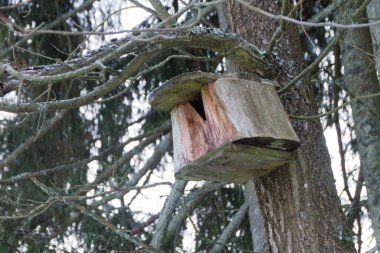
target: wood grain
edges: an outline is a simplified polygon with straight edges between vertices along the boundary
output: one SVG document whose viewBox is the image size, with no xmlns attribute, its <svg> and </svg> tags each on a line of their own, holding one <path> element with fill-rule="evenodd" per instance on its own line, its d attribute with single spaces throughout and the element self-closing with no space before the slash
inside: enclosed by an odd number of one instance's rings
<svg viewBox="0 0 380 253">
<path fill-rule="evenodd" d="M 174 158 L 175 168 L 178 172 L 178 176 L 186 178 L 236 182 L 243 182 L 266 174 L 275 168 L 294 159 L 294 152 L 299 146 L 298 138 L 294 132 L 278 97 L 274 86 L 255 81 L 233 78 L 219 78 L 214 81 L 197 88 L 201 94 L 197 95 L 201 100 L 198 106 L 194 107 L 191 103 L 180 103 L 173 108 L 171 113 L 173 128 Z"/>
<path fill-rule="evenodd" d="M 215 150 L 209 152 L 195 161 L 184 166 L 179 170 L 176 176 L 187 180 L 200 180 L 221 181 L 239 183 L 243 183 L 255 178 L 265 175 L 280 166 L 295 159 L 296 157 L 296 152 L 283 151 L 266 148 L 247 145 L 229 143 Z"/>
</svg>

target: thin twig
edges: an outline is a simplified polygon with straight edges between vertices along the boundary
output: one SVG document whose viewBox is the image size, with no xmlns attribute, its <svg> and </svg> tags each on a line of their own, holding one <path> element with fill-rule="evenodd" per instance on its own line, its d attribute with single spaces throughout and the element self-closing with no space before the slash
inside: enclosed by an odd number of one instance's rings
<svg viewBox="0 0 380 253">
<path fill-rule="evenodd" d="M 343 35 L 343 31 L 338 31 L 335 37 L 314 61 L 313 63 L 312 63 L 295 77 L 285 86 L 278 90 L 278 92 L 280 95 L 284 93 L 294 86 L 296 83 L 313 70 L 318 67 L 319 64 L 325 57 L 335 45 L 342 37 Z"/>
<path fill-rule="evenodd" d="M 60 16 L 56 19 L 50 23 L 43 26 L 42 29 L 50 29 L 58 25 L 66 20 L 71 17 L 84 10 L 85 10 L 91 6 L 96 0 L 86 0 L 81 6 Z M 13 50 L 13 46 L 19 46 L 23 43 L 32 38 L 37 34 L 33 33 L 26 36 L 24 37 L 13 45 L 4 50 L 0 54 L 0 59 L 7 55 L 7 54 Z"/>
<path fill-rule="evenodd" d="M 327 112 L 321 114 L 310 116 L 303 116 L 289 115 L 290 118 L 302 120 L 314 120 L 319 119 L 323 117 L 328 116 L 336 112 L 345 107 L 361 100 L 363 100 L 373 98 L 379 96 L 380 96 L 380 92 L 378 92 L 376 93 L 367 95 L 363 95 L 357 96 L 351 99 L 350 101 L 346 102 L 339 106 Z"/>
<path fill-rule="evenodd" d="M 20 155 L 26 150 L 31 147 L 32 144 L 46 134 L 51 129 L 59 123 L 65 116 L 69 111 L 68 109 L 67 109 L 60 112 L 55 116 L 51 119 L 46 122 L 39 130 L 37 135 L 33 136 L 31 136 L 14 150 L 12 153 L 7 156 L 1 161 L 0 162 L 0 169 L 4 168 L 5 166 L 9 165 L 17 160 L 19 156 Z"/>
<path fill-rule="evenodd" d="M 33 0 L 28 0 L 25 2 L 20 2 L 13 5 L 7 6 L 0 6 L 0 10 L 2 11 L 14 9 L 25 5 L 27 5 Z"/>
<path fill-rule="evenodd" d="M 280 23 L 269 42 L 266 51 L 267 56 L 271 55 L 276 42 L 282 35 L 285 30 L 285 23 L 283 19 L 279 21 L 281 22 Z M 282 0 L 281 15 L 285 15 L 286 10 L 287 8 L 287 4 L 288 0 Z"/>
<path fill-rule="evenodd" d="M 144 10 L 148 12 L 149 13 L 154 14 L 152 15 L 157 16 L 157 13 L 152 9 L 142 4 L 135 0 L 129 0 L 130 2 L 134 4 L 138 7 L 139 7 Z"/>
<path fill-rule="evenodd" d="M 129 139 L 117 145 L 110 149 L 106 150 L 98 155 L 93 156 L 73 163 L 62 165 L 57 166 L 52 168 L 42 169 L 38 171 L 32 172 L 24 173 L 8 178 L 4 178 L 0 179 L 0 184 L 10 184 L 35 177 L 46 176 L 50 174 L 66 170 L 76 169 L 77 168 L 81 168 L 87 164 L 95 160 L 98 160 L 112 153 L 120 150 L 128 144 L 134 141 L 143 140 L 141 139 L 148 138 L 141 142 L 144 144 L 140 147 L 144 147 L 149 144 L 156 140 L 161 135 L 170 131 L 171 126 L 169 126 L 167 122 L 165 124 L 152 130 L 138 136 L 129 138 Z M 138 152 L 141 148 L 137 147 Z M 133 150 L 133 154 L 135 154 L 135 150 Z"/>
<path fill-rule="evenodd" d="M 358 24 L 342 24 L 330 22 L 323 22 L 317 23 L 304 21 L 300 21 L 283 15 L 276 15 L 263 10 L 257 7 L 253 6 L 249 3 L 243 0 L 235 0 L 238 2 L 251 10 L 275 20 L 284 20 L 294 24 L 313 27 L 328 27 L 326 26 L 345 29 L 358 29 L 371 26 L 375 26 L 379 24 L 380 24 L 380 20 L 368 23 Z"/>
</svg>

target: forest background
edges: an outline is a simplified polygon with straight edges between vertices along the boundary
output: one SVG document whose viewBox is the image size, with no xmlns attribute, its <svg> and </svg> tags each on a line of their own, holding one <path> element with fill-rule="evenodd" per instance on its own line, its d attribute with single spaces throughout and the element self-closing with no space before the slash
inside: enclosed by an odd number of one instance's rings
<svg viewBox="0 0 380 253">
<path fill-rule="evenodd" d="M 192 1 L 115 1 L 102 0 L 70 1 L 14 1 L 0 0 L 0 7 L 0 144 L 0 252 L 306 252 L 375 252 L 380 241 L 380 203 L 379 199 L 380 165 L 380 113 L 379 86 L 380 50 L 380 1 L 250 1 L 246 0 Z M 170 114 L 151 110 L 147 100 L 148 94 L 167 80 L 182 73 L 200 70 L 215 73 L 236 71 L 259 72 L 260 77 L 274 79 L 280 83 L 279 95 L 301 141 L 298 160 L 266 176 L 243 185 L 217 182 L 188 182 L 175 178 L 173 167 Z M 237 50 L 243 50 L 252 57 L 244 63 L 237 54 Z M 328 156 L 323 133 L 330 148 Z"/>
</svg>

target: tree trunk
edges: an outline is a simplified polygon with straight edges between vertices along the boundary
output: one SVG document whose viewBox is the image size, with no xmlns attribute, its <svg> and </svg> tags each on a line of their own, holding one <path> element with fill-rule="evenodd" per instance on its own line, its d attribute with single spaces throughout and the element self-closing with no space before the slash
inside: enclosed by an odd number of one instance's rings
<svg viewBox="0 0 380 253">
<path fill-rule="evenodd" d="M 344 216 L 340 209 L 340 202 L 336 192 L 330 161 L 320 122 L 310 121 L 292 121 L 293 126 L 299 137 L 302 145 L 298 153 L 298 160 L 277 170 L 268 175 L 255 180 L 256 189 L 262 213 L 264 218 L 267 236 L 271 252 L 355 252 L 350 234 L 346 231 Z M 277 21 L 264 17 L 233 1 L 228 1 L 226 8 L 226 15 L 230 30 L 238 34 L 265 51 L 268 42 L 279 25 Z M 273 51 L 289 64 L 289 76 L 294 75 L 302 70 L 303 64 L 301 47 L 296 27 L 288 25 L 286 31 L 277 44 Z M 299 115 L 316 114 L 317 111 L 308 80 L 305 79 L 281 98 L 287 113 Z M 274 1 L 263 1 L 253 0 L 251 4 L 272 13 L 278 13 L 278 3 Z"/>
<path fill-rule="evenodd" d="M 367 187 L 368 205 L 375 237 L 378 244 L 380 243 L 380 147 L 380 100 L 378 96 L 377 97 L 356 103 L 351 106 L 352 110 L 360 160 L 364 178 Z M 367 27 L 362 29 L 353 29 L 347 30 L 342 47 L 342 60 L 344 68 L 344 78 L 349 91 L 352 96 L 373 94 L 379 92 L 380 88 L 373 59 L 373 53 L 371 41 L 370 32 Z M 357 21 L 366 20 L 365 14 L 363 12 Z"/>
<path fill-rule="evenodd" d="M 372 40 L 377 71 L 378 79 L 380 79 L 380 25 L 373 25 L 375 26 L 370 26 L 370 31 L 372 36 Z M 380 16 L 380 0 L 372 0 L 368 6 L 367 7 L 367 14 L 369 21 L 370 22 L 374 22 L 379 20 Z"/>
<path fill-rule="evenodd" d="M 244 189 L 244 195 L 247 202 L 248 200 L 249 206 L 248 214 L 250 225 L 250 229 L 252 241 L 252 247 L 253 251 L 262 252 L 268 252 L 269 248 L 268 240 L 265 232 L 264 221 L 259 205 L 254 182 L 250 181 L 251 182 L 246 183 Z M 228 26 L 226 18 L 226 14 L 223 7 L 224 7 L 223 2 L 217 6 L 217 10 L 220 28 L 224 29 L 228 29 Z M 234 72 L 238 71 L 238 67 L 233 61 L 226 59 L 226 72 Z"/>
</svg>

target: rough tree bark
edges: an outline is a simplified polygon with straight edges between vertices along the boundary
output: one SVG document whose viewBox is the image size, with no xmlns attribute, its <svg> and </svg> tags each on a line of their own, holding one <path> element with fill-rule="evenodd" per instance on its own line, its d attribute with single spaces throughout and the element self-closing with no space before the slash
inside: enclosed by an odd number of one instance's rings
<svg viewBox="0 0 380 253">
<path fill-rule="evenodd" d="M 320 123 L 313 121 L 292 121 L 293 126 L 299 137 L 302 145 L 298 153 L 298 160 L 273 172 L 267 176 L 255 180 L 257 194 L 264 219 L 271 252 L 355 252 L 354 246 L 345 226 L 344 216 L 340 208 L 340 203 L 336 191 L 328 152 Z M 226 16 L 231 30 L 264 50 L 272 35 L 279 25 L 277 21 L 262 16 L 231 0 L 226 3 Z M 296 27 L 288 24 L 285 32 L 275 47 L 273 52 L 286 61 L 289 66 L 289 77 L 301 71 L 303 66 L 302 52 Z M 303 79 L 290 91 L 282 96 L 282 101 L 288 113 L 298 115 L 316 114 L 317 110 L 307 78 Z M 249 2 L 253 5 L 270 12 L 280 13 L 277 1 L 264 1 L 254 0 Z M 278 77 L 284 82 L 288 77 Z"/>
<path fill-rule="evenodd" d="M 268 240 L 265 232 L 264 221 L 259 205 L 254 182 L 250 181 L 244 185 L 244 195 L 246 200 L 249 204 L 248 217 L 249 217 L 251 237 L 252 239 L 252 250 L 259 252 L 268 252 L 269 248 Z M 217 6 L 217 10 L 220 28 L 224 29 L 228 29 L 228 26 L 226 18 L 226 14 L 223 7 L 224 7 L 223 2 Z M 234 62 L 227 59 L 226 62 L 226 72 L 234 72 L 238 71 L 238 66 Z"/>
<path fill-rule="evenodd" d="M 360 161 L 365 183 L 367 187 L 368 205 L 369 210 L 375 237 L 378 245 L 380 244 L 380 153 L 380 101 L 378 97 L 355 103 L 351 106 L 352 111 Z M 367 27 L 362 29 L 355 29 L 347 30 L 342 45 L 342 60 L 344 68 L 344 78 L 348 89 L 351 96 L 366 95 L 380 92 L 379 82 L 377 78 L 370 33 Z M 359 21 L 367 20 L 364 12 L 356 19 Z M 354 5 L 354 0 L 350 2 Z"/>
<path fill-rule="evenodd" d="M 370 30 L 372 37 L 372 42 L 373 46 L 377 72 L 378 76 L 379 79 L 380 77 L 380 25 L 370 26 Z M 379 19 L 380 17 L 380 0 L 372 0 L 368 6 L 367 7 L 367 14 L 369 21 L 369 22 L 373 22 Z"/>
</svg>

